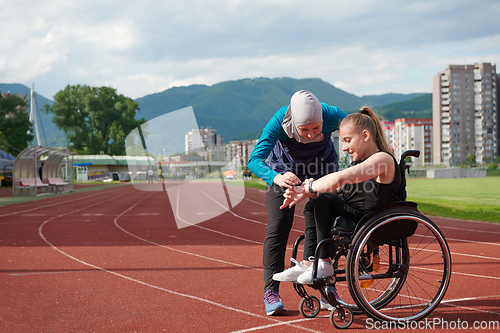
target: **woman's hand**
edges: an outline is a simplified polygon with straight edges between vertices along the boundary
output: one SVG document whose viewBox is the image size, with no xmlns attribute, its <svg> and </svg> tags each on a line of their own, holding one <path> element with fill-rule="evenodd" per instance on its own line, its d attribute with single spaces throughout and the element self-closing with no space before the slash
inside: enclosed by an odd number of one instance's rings
<svg viewBox="0 0 500 333">
<path fill-rule="evenodd" d="M 307 198 L 315 198 L 318 194 L 308 192 L 306 189 L 311 179 L 305 181 L 302 185 L 298 186 L 294 186 L 287 189 L 283 195 L 285 199 L 280 209 L 283 209 L 287 207 L 290 208 L 292 207 L 301 201 Z"/>
<path fill-rule="evenodd" d="M 298 185 L 302 182 L 301 181 L 294 173 L 290 172 L 286 172 L 285 174 L 277 174 L 273 180 L 274 181 L 272 182 L 281 187 L 285 187 L 288 189 L 292 188 L 293 186 Z"/>
<path fill-rule="evenodd" d="M 283 195 L 284 199 L 282 206 L 280 206 L 280 209 L 289 208 L 293 207 L 294 205 L 303 200 L 306 198 L 304 186 L 300 185 L 301 186 L 294 186 L 287 189 Z"/>
</svg>

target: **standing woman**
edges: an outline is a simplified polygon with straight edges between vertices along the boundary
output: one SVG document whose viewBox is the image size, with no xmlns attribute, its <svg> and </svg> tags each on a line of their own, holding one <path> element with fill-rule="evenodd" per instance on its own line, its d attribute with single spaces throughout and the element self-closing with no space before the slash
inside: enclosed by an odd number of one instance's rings
<svg viewBox="0 0 500 333">
<path fill-rule="evenodd" d="M 316 231 L 314 225 L 314 205 L 312 200 L 307 203 L 304 210 L 304 219 L 311 219 L 312 223 L 305 223 L 314 227 L 305 229 L 305 244 L 303 262 L 284 272 L 284 260 L 289 233 L 292 226 L 295 207 L 280 209 L 284 199 L 283 195 L 287 188 L 300 184 L 306 179 L 312 178 L 317 179 L 338 170 L 338 157 L 330 137 L 333 132 L 338 129 L 339 123 L 347 114 L 336 107 L 322 103 L 310 92 L 302 90 L 295 93 L 291 98 L 290 105 L 280 108 L 266 125 L 260 138 L 250 157 L 248 165 L 251 171 L 267 183 L 266 196 L 267 220 L 266 235 L 263 252 L 263 262 L 265 289 L 264 301 L 267 315 L 276 315 L 282 313 L 286 310 L 279 296 L 279 281 L 293 281 L 307 269 L 308 257 L 313 256 L 316 245 Z M 269 165 L 265 162 L 269 155 Z M 282 271 L 281 275 L 274 275 Z"/>
</svg>

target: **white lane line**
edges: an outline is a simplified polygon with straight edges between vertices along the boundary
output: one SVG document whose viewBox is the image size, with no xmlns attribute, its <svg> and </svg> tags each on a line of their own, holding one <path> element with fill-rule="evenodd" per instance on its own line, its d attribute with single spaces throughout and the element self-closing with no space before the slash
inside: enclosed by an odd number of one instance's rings
<svg viewBox="0 0 500 333">
<path fill-rule="evenodd" d="M 45 242 L 55 250 L 67 257 L 77 262 L 89 267 L 111 274 L 129 281 L 155 289 L 179 296 L 199 301 L 215 306 L 250 316 L 268 320 L 280 323 L 283 323 L 276 319 L 266 316 L 259 315 L 254 313 L 235 308 L 206 299 L 192 295 L 182 293 L 164 288 L 139 280 L 127 276 L 101 267 L 89 263 L 79 259 L 65 252 L 54 245 L 43 235 L 43 227 L 52 220 L 102 203 L 100 202 L 95 204 L 78 209 L 71 212 L 62 214 L 44 221 L 39 228 L 39 234 L 43 241 Z M 146 199 L 152 194 L 150 194 L 139 201 L 130 207 L 115 218 L 115 222 L 120 217 Z M 287 325 L 297 329 L 299 329 L 310 332 L 320 333 L 321 332 L 286 323 L 282 325 Z M 114 198 L 109 200 L 114 200 Z M 120 226 L 119 228 L 123 230 Z"/>
<path fill-rule="evenodd" d="M 262 222 L 248 218 L 241 216 L 237 214 L 230 210 L 227 210 L 227 212 L 228 212 L 234 216 L 249 222 L 255 223 L 266 226 L 267 224 L 267 222 Z M 198 188 L 195 188 L 201 192 L 210 199 L 220 206 L 224 208 L 226 207 L 213 198 L 208 194 L 202 190 Z M 290 230 L 302 233 L 305 231 L 303 230 L 293 229 L 293 228 Z M 187 223 L 190 224 L 192 223 Z M 264 243 L 259 243 L 262 244 Z"/>
<path fill-rule="evenodd" d="M 157 246 L 170 250 L 189 255 L 195 256 L 203 259 L 210 260 L 225 264 L 228 264 L 244 268 L 262 271 L 262 269 L 226 261 L 205 256 L 186 251 L 151 241 L 136 235 L 130 232 L 122 227 L 118 224 L 118 218 L 124 215 L 128 211 L 134 207 L 134 206 L 116 217 L 114 221 L 115 226 L 122 231 L 131 236 L 144 242 Z M 232 237 L 234 236 L 222 233 L 225 236 Z M 213 231 L 207 228 L 201 228 L 210 231 Z M 184 222 L 189 223 L 181 219 Z M 243 240 L 245 239 L 240 239 Z"/>
<path fill-rule="evenodd" d="M 450 250 L 451 255 L 456 256 L 463 256 L 477 258 L 481 259 L 494 260 L 500 260 L 500 258 L 494 257 L 489 257 L 485 256 L 468 254 L 464 253 L 453 252 Z M 441 253 L 441 251 L 423 248 L 416 248 L 412 246 L 409 246 L 409 249 L 415 250 L 428 252 Z"/>
<path fill-rule="evenodd" d="M 266 325 L 254 327 L 246 329 L 235 331 L 229 332 L 232 333 L 241 333 L 252 332 L 265 329 L 272 328 L 289 324 L 296 323 L 300 323 L 321 318 L 329 318 L 329 316 L 318 316 L 314 318 L 305 318 L 288 321 L 285 321 L 273 324 Z"/>
<path fill-rule="evenodd" d="M 471 243 L 481 245 L 485 245 L 500 246 L 500 243 L 484 242 L 480 241 L 476 241 L 461 239 L 451 238 L 447 238 L 445 239 L 453 241 L 464 242 Z"/>
<path fill-rule="evenodd" d="M 104 193 L 102 191 L 98 191 L 94 194 L 79 198 L 76 199 L 63 201 L 51 204 L 42 205 L 42 206 L 29 209 L 21 211 L 0 215 L 0 218 L 3 217 L 19 214 L 21 214 L 39 209 L 46 208 L 62 204 L 68 203 L 85 199 L 102 194 L 106 194 L 109 195 L 110 192 L 114 192 L 120 189 L 114 189 L 116 190 L 107 191 Z"/>
<path fill-rule="evenodd" d="M 460 228 L 456 227 L 443 226 L 439 226 L 441 230 L 442 229 L 449 229 L 462 231 L 473 232 L 481 233 L 494 234 L 500 234 L 500 232 L 494 231 L 483 230 L 475 229 Z"/>
<path fill-rule="evenodd" d="M 473 311 L 487 313 L 500 315 L 500 312 L 494 311 L 489 311 L 475 308 L 458 305 L 454 304 L 449 304 L 452 303 L 475 300 L 485 300 L 491 298 L 500 298 L 500 295 L 493 295 L 491 296 L 487 296 L 471 297 L 455 299 L 447 300 L 442 300 L 441 303 L 442 304 L 453 307 L 465 309 L 471 311 Z"/>
<path fill-rule="evenodd" d="M 500 277 L 483 275 L 472 274 L 468 273 L 456 272 L 452 270 L 452 275 L 461 275 L 471 277 L 475 277 L 483 279 L 491 279 L 500 280 Z M 415 265 L 413 266 L 410 265 L 410 269 L 435 272 L 442 274 L 443 272 L 443 270 L 439 270 L 435 269 L 427 268 L 416 266 Z"/>
<path fill-rule="evenodd" d="M 263 203 L 253 200 L 249 199 L 245 197 L 244 196 L 243 200 L 246 200 L 259 205 L 266 207 L 266 205 L 267 204 Z M 296 217 L 304 219 L 303 213 L 302 215 L 294 214 L 294 217 Z M 237 195 L 235 195 L 237 194 L 233 194 L 238 197 L 242 197 Z M 292 229 L 294 231 L 298 231 L 293 229 Z"/>
</svg>

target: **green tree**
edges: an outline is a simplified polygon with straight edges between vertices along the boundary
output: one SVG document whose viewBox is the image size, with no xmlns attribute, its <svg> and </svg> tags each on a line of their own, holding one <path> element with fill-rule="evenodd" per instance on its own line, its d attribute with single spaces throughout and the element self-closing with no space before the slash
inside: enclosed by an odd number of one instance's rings
<svg viewBox="0 0 500 333">
<path fill-rule="evenodd" d="M 8 95 L 4 98 L 0 92 L 0 142 L 4 144 L 7 152 L 12 154 L 17 155 L 18 151 L 17 150 L 21 151 L 28 147 L 30 142 L 33 140 L 32 127 L 27 110 L 27 106 L 25 101 L 17 95 Z"/>
<path fill-rule="evenodd" d="M 53 120 L 57 127 L 65 131 L 69 143 L 74 151 L 86 154 L 98 154 L 102 151 L 108 154 L 125 155 L 125 137 L 135 128 L 144 122 L 144 118 L 135 121 L 136 111 L 139 111 L 139 104 L 130 98 L 117 94 L 116 89 L 109 87 L 91 87 L 84 85 L 69 86 L 55 95 L 53 106 L 45 105 L 45 112 L 53 111 Z"/>
<path fill-rule="evenodd" d="M 470 155 L 467 159 L 465 164 L 472 167 L 476 165 L 476 156 L 474 155 Z"/>
</svg>

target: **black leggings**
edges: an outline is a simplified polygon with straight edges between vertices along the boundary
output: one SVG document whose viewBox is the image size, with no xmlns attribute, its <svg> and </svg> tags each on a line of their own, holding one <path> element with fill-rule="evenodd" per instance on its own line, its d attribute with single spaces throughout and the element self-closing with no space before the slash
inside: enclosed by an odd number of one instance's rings
<svg viewBox="0 0 500 333">
<path fill-rule="evenodd" d="M 266 191 L 267 224 L 263 252 L 263 263 L 265 290 L 271 289 L 279 293 L 279 286 L 280 282 L 272 279 L 273 274 L 278 273 L 283 271 L 285 267 L 285 255 L 289 234 L 292 227 L 295 207 L 282 209 L 278 209 L 283 203 L 284 198 L 283 195 L 286 189 L 273 184 L 273 187 L 267 185 Z M 304 210 L 305 226 L 304 254 L 303 259 L 307 260 L 310 256 L 314 256 L 314 252 L 316 247 L 316 228 L 314 220 L 314 200 L 310 200 L 306 205 Z"/>
<path fill-rule="evenodd" d="M 363 214 L 347 204 L 341 196 L 336 195 L 329 193 L 325 193 L 319 195 L 314 204 L 314 211 L 317 239 L 317 243 L 324 239 L 331 238 L 330 233 L 334 219 L 338 216 L 345 216 L 355 221 L 359 221 Z M 325 259 L 329 257 L 330 250 L 328 246 L 323 246 L 319 254 L 320 258 Z M 305 223 L 309 223 L 307 219 Z"/>
</svg>

